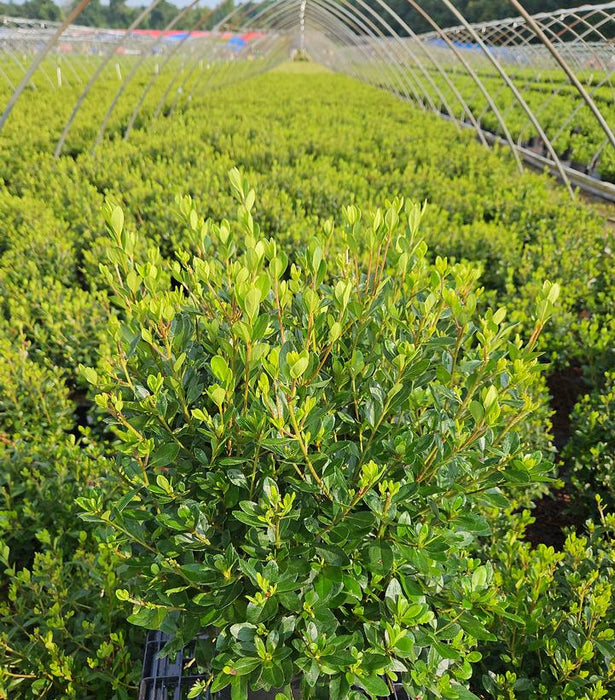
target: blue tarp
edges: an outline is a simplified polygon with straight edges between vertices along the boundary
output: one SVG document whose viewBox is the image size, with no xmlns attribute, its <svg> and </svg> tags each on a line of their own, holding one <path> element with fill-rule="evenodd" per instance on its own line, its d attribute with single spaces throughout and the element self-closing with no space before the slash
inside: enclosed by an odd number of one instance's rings
<svg viewBox="0 0 615 700">
<path fill-rule="evenodd" d="M 241 50 L 241 49 L 247 45 L 247 42 L 239 36 L 231 37 L 228 42 L 228 46 L 237 51 Z"/>
</svg>

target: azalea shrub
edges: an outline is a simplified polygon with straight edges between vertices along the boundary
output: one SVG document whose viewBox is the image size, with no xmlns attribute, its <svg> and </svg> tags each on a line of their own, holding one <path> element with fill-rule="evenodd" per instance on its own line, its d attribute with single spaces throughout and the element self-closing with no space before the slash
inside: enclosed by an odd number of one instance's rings
<svg viewBox="0 0 615 700">
<path fill-rule="evenodd" d="M 571 438 L 563 453 L 563 458 L 571 476 L 570 480 L 577 497 L 577 507 L 588 509 L 593 506 L 596 496 L 600 496 L 611 508 L 615 507 L 615 433 L 614 429 L 615 413 L 615 372 L 609 370 L 604 377 L 603 387 L 581 398 L 574 409 L 571 418 Z"/>
<path fill-rule="evenodd" d="M 541 367 L 536 345 L 558 296 L 558 287 L 546 281 L 536 302 L 533 330 L 522 339 L 502 308 L 480 312 L 479 269 L 437 257 L 432 263 L 419 232 L 422 208 L 398 198 L 365 213 L 353 204 L 343 207 L 343 226 L 324 223 L 321 233 L 290 260 L 274 239 L 264 238 L 254 220 L 255 193 L 236 169 L 229 174 L 239 210 L 232 222 L 203 220 L 189 196 L 177 201 L 190 233 L 171 261 L 153 249 L 144 258 L 135 254 L 137 239 L 118 206 L 108 205 L 109 262 L 100 268 L 123 319 L 111 321 L 113 355 L 82 372 L 95 391 L 95 401 L 117 438 L 116 472 L 125 484 L 125 495 L 109 503 L 102 488 L 78 499 L 85 520 L 100 523 L 108 545 L 124 552 L 135 583 L 117 591 L 120 599 L 133 603 L 132 624 L 173 634 L 170 653 L 200 634 L 199 660 L 205 678 L 193 691 L 231 689 L 236 699 L 262 687 L 292 698 L 298 684 L 302 698 L 386 697 L 398 681 L 410 696 L 475 698 L 468 688 L 481 641 L 495 638 L 490 628 L 496 618 L 519 619 L 494 584 L 494 563 L 475 554 L 490 530 L 486 511 L 508 507 L 507 495 L 549 478 L 550 463 L 529 447 L 520 428 L 536 409 Z"/>
<path fill-rule="evenodd" d="M 126 624 L 126 604 L 116 598 L 114 590 L 123 585 L 121 553 L 98 539 L 94 527 L 81 522 L 75 500 L 97 483 L 104 485 L 107 499 L 115 499 L 118 487 L 104 447 L 96 442 L 88 429 L 76 430 L 75 408 L 60 370 L 35 362 L 31 347 L 23 337 L 14 341 L 0 336 L 0 569 L 3 575 L 0 590 L 0 698 L 62 697 L 69 698 L 101 697 L 124 700 L 135 696 L 140 670 L 140 631 Z"/>
<path fill-rule="evenodd" d="M 16 435 L 30 439 L 46 437 L 55 440 L 72 426 L 71 414 L 74 408 L 69 397 L 69 393 L 60 370 L 49 363 L 38 363 L 32 359 L 32 348 L 23 335 L 19 335 L 13 340 L 3 335 L 0 327 L 0 440 L 5 444 L 10 444 Z"/>
<path fill-rule="evenodd" d="M 494 564 L 494 584 L 507 600 L 510 615 L 494 620 L 494 639 L 481 643 L 482 660 L 474 669 L 473 684 L 497 699 L 526 698 L 583 698 L 589 700 L 614 697 L 615 690 L 615 598 L 613 587 L 615 572 L 615 516 L 606 510 L 599 498 L 596 522 L 588 521 L 583 529 L 568 532 L 562 547 L 558 549 L 544 544 L 534 546 L 525 539 L 526 528 L 534 521 L 528 511 L 507 514 L 484 552 Z"/>
</svg>

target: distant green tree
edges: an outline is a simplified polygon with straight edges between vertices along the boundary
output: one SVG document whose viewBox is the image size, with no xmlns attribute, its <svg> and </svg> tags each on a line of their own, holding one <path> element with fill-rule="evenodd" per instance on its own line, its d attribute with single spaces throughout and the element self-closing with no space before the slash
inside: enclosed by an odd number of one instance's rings
<svg viewBox="0 0 615 700">
<path fill-rule="evenodd" d="M 482 22 L 518 15 L 509 0 L 452 0 L 452 3 L 469 22 Z M 417 33 L 433 31 L 433 26 L 426 20 L 405 0 L 387 0 L 388 4 L 397 15 Z M 417 3 L 432 19 L 437 25 L 443 28 L 457 25 L 461 22 L 452 14 L 441 0 L 421 0 Z M 589 4 L 600 4 L 601 0 L 590 0 L 586 3 L 582 0 L 522 0 L 523 6 L 532 14 L 543 12 L 552 12 L 558 9 L 574 7 Z M 401 34 L 407 33 L 401 24 L 383 9 L 377 0 L 364 0 L 367 4 L 371 6 L 375 12 L 381 15 L 394 30 Z M 351 0 L 355 5 L 360 6 L 356 0 Z"/>
<path fill-rule="evenodd" d="M 127 6 L 126 0 L 109 0 L 109 5 L 102 5 L 100 0 L 92 0 L 75 21 L 79 25 L 118 28 L 127 28 L 144 8 Z M 403 22 L 419 33 L 433 31 L 433 26 L 411 7 L 407 0 L 387 0 L 389 7 L 400 18 L 401 22 L 383 8 L 377 0 L 364 0 L 376 13 L 383 17 L 392 30 L 402 35 L 407 34 Z M 517 15 L 509 0 L 453 0 L 453 3 L 469 22 L 483 22 Z M 177 29 L 210 29 L 218 25 L 235 7 L 235 0 L 222 0 L 211 10 L 204 8 L 189 9 L 176 26 Z M 0 13 L 8 16 L 59 21 L 63 15 L 63 10 L 51 0 L 27 0 L 23 4 L 0 2 Z M 524 6 L 530 13 L 551 12 L 561 8 L 575 7 L 584 4 L 600 4 L 601 0 L 522 0 Z M 420 0 L 420 6 L 441 28 L 459 24 L 458 19 L 449 11 L 441 0 Z M 152 12 L 145 24 L 145 28 L 160 29 L 165 28 L 179 10 L 170 0 L 163 0 Z M 234 19 L 244 20 L 254 16 L 264 8 L 264 4 L 273 0 L 258 2 L 248 0 Z M 235 23 L 232 18 L 227 28 L 232 29 Z M 355 4 L 359 8 L 358 0 L 349 0 Z M 385 35 L 389 31 L 380 25 Z M 360 12 L 368 14 L 363 7 Z"/>
<path fill-rule="evenodd" d="M 201 7 L 189 9 L 176 26 L 177 29 L 188 30 L 211 30 L 223 20 L 235 9 L 236 5 L 234 0 L 222 0 L 218 5 L 213 8 Z M 238 15 L 244 18 L 245 14 L 245 8 Z M 248 7 L 247 3 L 244 8 Z"/>
<path fill-rule="evenodd" d="M 180 10 L 177 6 L 165 0 L 162 0 L 153 10 L 146 20 L 147 28 L 161 30 L 168 26 L 171 21 L 177 16 Z"/>
<path fill-rule="evenodd" d="M 212 10 L 211 8 L 203 7 L 195 7 L 186 10 L 174 28 L 181 30 L 203 29 L 209 14 L 211 14 Z"/>
<path fill-rule="evenodd" d="M 113 28 L 125 28 L 130 26 L 141 10 L 137 8 L 130 7 L 126 4 L 126 0 L 109 0 L 109 4 L 107 8 L 102 7 L 104 11 L 106 8 L 107 26 Z"/>
<path fill-rule="evenodd" d="M 106 17 L 104 9 L 99 0 L 90 0 L 90 2 L 80 14 L 76 20 L 76 24 L 85 26 L 100 27 L 105 26 L 106 21 Z"/>
<path fill-rule="evenodd" d="M 214 9 L 207 23 L 207 28 L 213 28 L 223 20 L 235 8 L 235 4 L 234 0 L 222 0 Z M 251 3 L 246 3 L 245 8 Z M 241 12 L 242 13 L 244 12 L 243 8 Z"/>
<path fill-rule="evenodd" d="M 59 21 L 63 18 L 63 13 L 60 7 L 51 0 L 28 0 L 22 4 L 8 3 L 0 3 L 0 14 L 4 14 L 9 16 L 22 17 L 26 19 L 38 19 L 50 21 Z"/>
<path fill-rule="evenodd" d="M 56 5 L 52 0 L 28 0 L 23 6 L 26 17 L 46 20 L 51 21 L 61 21 L 63 14 L 61 8 Z"/>
</svg>

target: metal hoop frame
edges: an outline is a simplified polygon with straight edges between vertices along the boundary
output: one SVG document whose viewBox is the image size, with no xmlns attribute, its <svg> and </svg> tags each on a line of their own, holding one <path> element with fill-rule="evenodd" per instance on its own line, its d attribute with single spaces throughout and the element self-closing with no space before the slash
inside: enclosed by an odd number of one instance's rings
<svg viewBox="0 0 615 700">
<path fill-rule="evenodd" d="M 150 124 L 211 88 L 249 77 L 283 61 L 292 47 L 302 49 L 330 68 L 390 91 L 424 109 L 442 115 L 455 124 L 472 128 L 483 145 L 502 137 L 522 170 L 526 134 L 537 134 L 546 152 L 544 156 L 574 197 L 570 171 L 557 147 L 575 132 L 577 120 L 583 116 L 584 129 L 591 131 L 589 171 L 608 153 L 615 163 L 615 56 L 612 45 L 615 34 L 615 1 L 530 16 L 520 0 L 509 0 L 512 18 L 476 24 L 469 23 L 453 0 L 439 0 L 459 24 L 442 29 L 418 0 L 406 0 L 412 9 L 428 23 L 430 31 L 418 35 L 386 0 L 268 0 L 260 6 L 246 0 L 226 15 L 209 33 L 200 31 L 213 11 L 203 7 L 187 32 L 170 44 L 168 35 L 202 0 L 194 0 L 176 13 L 158 36 L 147 38 L 137 32 L 162 0 L 151 0 L 125 32 L 87 29 L 74 24 L 91 0 L 80 0 L 62 24 L 5 18 L 7 29 L 0 37 L 0 101 L 1 132 L 27 85 L 36 88 L 40 99 L 47 90 L 62 89 L 77 97 L 58 137 L 54 155 L 60 156 L 79 112 L 115 57 L 119 85 L 103 110 L 94 146 L 101 144 L 119 102 L 127 99 L 126 89 L 139 73 L 146 70 L 146 78 L 124 124 L 126 106 L 117 117 L 124 139 L 129 137 L 146 105 Z M 71 41 L 80 49 L 93 46 L 97 55 L 86 59 L 73 54 Z M 247 36 L 236 51 L 226 47 L 228 37 Z M 125 49 L 139 55 L 127 58 L 120 55 Z M 566 103 L 567 113 L 551 117 Z M 496 125 L 492 135 L 485 124 Z M 151 63 L 156 69 L 147 74 Z"/>
</svg>

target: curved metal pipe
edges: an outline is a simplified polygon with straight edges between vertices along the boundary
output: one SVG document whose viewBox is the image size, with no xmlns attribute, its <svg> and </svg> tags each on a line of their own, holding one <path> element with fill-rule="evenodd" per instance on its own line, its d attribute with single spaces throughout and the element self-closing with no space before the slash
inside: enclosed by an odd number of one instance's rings
<svg viewBox="0 0 615 700">
<path fill-rule="evenodd" d="M 450 49 L 455 57 L 461 64 L 467 73 L 478 87 L 491 108 L 501 128 L 505 138 L 510 147 L 512 155 L 516 162 L 519 171 L 523 172 L 523 165 L 520 157 L 517 151 L 508 127 L 495 103 L 479 77 L 472 67 L 448 36 L 433 19 L 415 0 L 406 0 L 434 29 L 437 37 L 445 42 L 446 46 Z"/>
<path fill-rule="evenodd" d="M 306 16 L 317 32 L 329 33 L 343 46 L 353 46 L 364 58 L 366 62 L 370 60 L 369 52 L 357 33 L 351 30 L 346 22 L 342 21 L 337 15 L 331 13 L 328 6 L 313 0 L 306 5 Z M 287 7 L 277 11 L 274 16 L 267 18 L 267 24 L 271 26 L 275 21 L 275 26 L 285 31 L 289 30 L 295 23 L 294 19 L 296 11 L 292 6 L 292 0 L 287 3 Z M 359 74 L 351 67 L 349 72 L 360 80 Z M 335 71 L 335 66 L 329 61 L 330 68 Z"/>
<path fill-rule="evenodd" d="M 182 94 L 187 82 L 191 77 L 203 58 L 203 52 L 194 59 L 192 66 L 188 71 L 187 75 L 179 86 L 175 99 L 172 103 L 170 109 L 171 114 L 174 109 L 180 94 Z M 251 9 L 247 5 L 238 5 L 219 21 L 212 30 L 212 33 L 218 31 L 237 14 L 241 10 L 244 14 Z M 174 85 L 177 77 L 180 75 L 178 71 L 168 86 L 156 107 L 153 114 L 153 120 L 157 120 L 170 91 Z M 187 97 L 192 100 L 192 91 Z M 207 44 L 206 49 L 210 48 Z"/>
<path fill-rule="evenodd" d="M 510 3 L 520 14 L 524 18 L 539 40 L 541 40 L 548 50 L 564 71 L 571 83 L 577 90 L 592 112 L 602 128 L 614 149 L 615 147 L 615 136 L 595 102 L 585 89 L 585 88 L 538 24 L 521 5 L 517 0 L 509 0 Z"/>
<path fill-rule="evenodd" d="M 17 88 L 12 95 L 0 119 L 0 131 L 2 130 L 14 106 L 34 73 L 44 59 L 51 51 L 66 28 L 71 23 L 76 19 L 83 10 L 89 4 L 90 0 L 80 0 L 60 26 L 56 30 L 45 46 L 38 54 L 21 80 Z"/>
<path fill-rule="evenodd" d="M 119 49 L 124 47 L 129 37 L 129 33 L 138 27 L 143 20 L 146 19 L 153 10 L 162 0 L 154 0 L 148 7 L 141 12 L 118 42 L 112 44 L 108 50 L 106 55 L 98 65 L 95 71 L 88 81 L 84 89 L 78 98 L 68 119 L 54 150 L 54 156 L 59 157 L 63 149 L 67 137 L 71 127 L 80 109 L 93 86 L 100 76 L 105 68 Z"/>
<path fill-rule="evenodd" d="M 10 89 L 10 90 L 14 91 L 15 90 L 15 86 L 2 66 L 0 64 L 0 73 L 4 76 L 5 80 L 5 81 L 8 85 Z"/>
<path fill-rule="evenodd" d="M 405 21 L 383 0 L 376 0 L 378 4 L 382 7 L 398 22 L 414 41 L 416 45 L 439 73 L 447 85 L 462 107 L 463 111 L 470 120 L 476 131 L 478 137 L 484 145 L 488 145 L 481 129 L 472 112 L 456 87 L 434 57 L 427 49 L 425 44 L 419 40 L 417 35 Z M 423 69 L 426 75 L 435 89 L 451 119 L 458 125 L 458 120 L 455 114 L 426 69 Z"/>
<path fill-rule="evenodd" d="M 176 55 L 190 37 L 191 33 L 198 30 L 207 20 L 214 13 L 212 8 L 201 17 L 187 33 L 167 55 L 158 74 L 154 74 L 144 89 L 132 113 L 124 132 L 123 139 L 126 140 L 133 126 L 141 108 L 150 90 L 156 82 L 157 78 L 161 75 L 171 59 Z"/>
<path fill-rule="evenodd" d="M 380 53 L 389 72 L 394 79 L 398 81 L 407 99 L 411 99 L 406 89 L 409 89 L 417 103 L 424 105 L 413 86 L 406 79 L 406 75 L 399 65 L 386 43 L 386 39 L 383 34 L 363 12 L 352 6 L 345 0 L 340 0 L 340 4 L 334 7 L 334 4 L 320 3 L 325 10 L 337 15 L 341 21 L 346 23 L 346 19 L 357 26 L 357 28 L 371 39 L 375 40 L 375 47 L 370 42 L 370 47 Z"/>
<path fill-rule="evenodd" d="M 403 73 L 396 62 L 389 64 L 384 58 L 380 49 L 380 41 L 368 29 L 364 29 L 364 24 L 360 18 L 362 13 L 358 12 L 358 19 L 352 12 L 341 6 L 332 11 L 331 4 L 321 0 L 311 0 L 307 10 L 313 11 L 314 7 L 321 8 L 323 18 L 332 17 L 343 26 L 347 39 L 341 42 L 343 46 L 353 46 L 363 57 L 366 64 L 373 64 L 373 58 L 369 51 L 377 51 L 386 66 L 390 81 L 384 81 L 385 87 L 388 91 L 397 92 L 401 84 L 403 90 Z M 367 44 L 362 41 L 363 32 L 369 37 L 376 40 L 375 47 L 372 43 Z M 361 73 L 354 69 L 352 74 L 360 80 L 366 81 Z"/>
<path fill-rule="evenodd" d="M 390 32 L 392 38 L 396 45 L 410 57 L 417 64 L 416 58 L 414 55 L 396 34 L 388 22 L 372 8 L 362 0 L 354 0 L 358 5 L 367 11 L 378 21 L 383 25 L 384 29 Z M 428 102 L 431 107 L 432 111 L 437 112 L 438 110 L 429 92 L 425 87 L 422 82 L 411 68 L 410 70 L 413 80 L 418 86 L 420 90 L 425 96 Z M 387 42 L 391 40 L 380 31 L 378 31 L 379 36 L 383 37 L 383 41 Z M 352 7 L 347 0 L 338 0 L 346 5 Z M 369 22 L 370 26 L 375 26 L 370 20 Z M 406 69 L 410 68 L 406 65 Z"/>
<path fill-rule="evenodd" d="M 259 22 L 255 25 L 260 29 L 273 26 L 280 26 L 280 16 L 295 17 L 296 9 L 293 5 L 297 0 L 281 0 L 273 5 L 267 6 L 254 17 L 249 20 L 252 26 L 258 18 Z M 330 7 L 325 10 L 318 4 L 319 11 L 327 16 L 331 16 Z M 189 97 L 192 95 L 198 86 L 193 87 Z M 295 23 L 294 19 L 287 25 L 292 27 Z M 313 1 L 312 6 L 317 5 Z M 274 25 L 274 21 L 278 24 Z"/>
<path fill-rule="evenodd" d="M 149 48 L 149 52 L 144 52 L 142 56 L 136 61 L 131 70 L 122 83 L 115 95 L 106 113 L 103 118 L 92 150 L 95 151 L 102 141 L 107 126 L 113 112 L 120 98 L 136 73 L 143 63 L 162 42 L 165 38 L 165 33 L 171 30 L 186 14 L 190 10 L 197 5 L 202 0 L 193 0 L 178 12 L 172 20 L 165 26 L 160 35 L 153 44 Z"/>
<path fill-rule="evenodd" d="M 169 93 L 175 84 L 177 79 L 182 71 L 176 71 L 155 108 L 152 119 L 154 121 L 157 119 Z M 238 5 L 223 17 L 215 26 L 211 31 L 214 32 L 218 31 L 220 27 L 224 26 L 233 16 L 241 10 L 245 11 L 246 5 Z M 209 43 L 204 43 L 204 52 L 197 54 L 197 57 L 193 63 L 193 67 L 189 72 L 190 76 L 203 58 L 204 53 L 211 48 Z M 205 18 L 200 17 L 190 31 L 194 31 L 206 21 L 206 18 L 212 14 L 206 11 Z M 125 138 L 129 134 L 125 133 Z"/>
<path fill-rule="evenodd" d="M 440 0 L 467 29 L 488 59 L 496 69 L 521 105 L 534 125 L 543 140 L 556 167 L 572 199 L 574 199 L 574 192 L 569 179 L 553 146 L 542 126 L 525 100 L 498 61 L 496 61 L 478 34 L 474 29 L 465 19 L 450 0 Z"/>
</svg>

